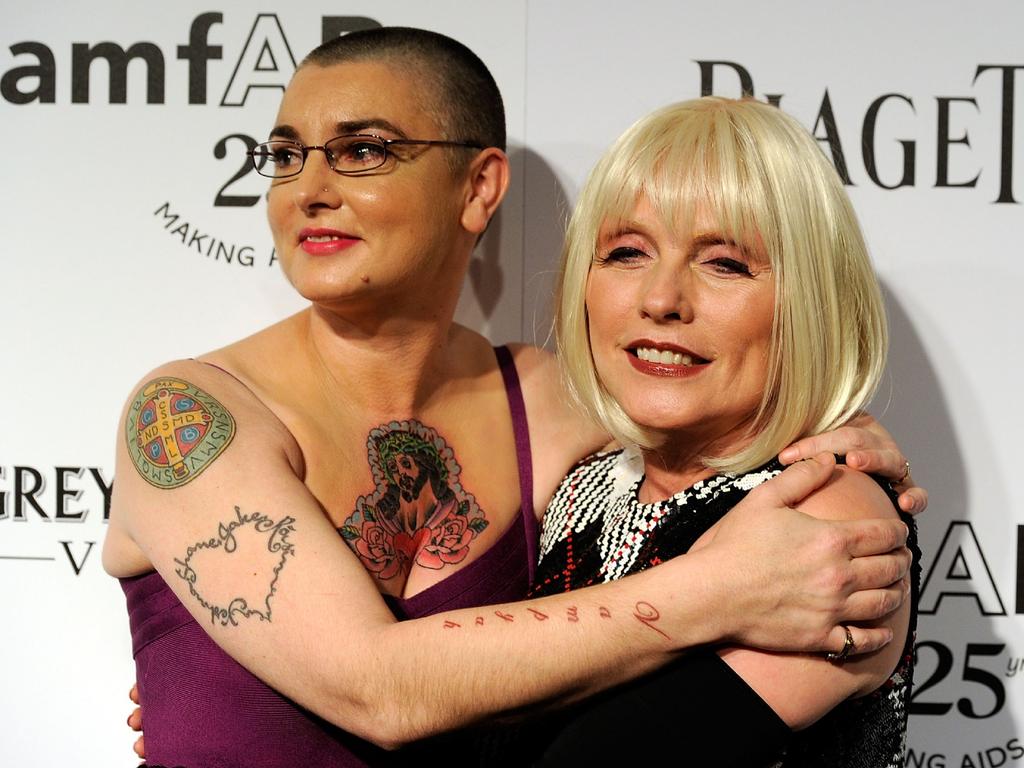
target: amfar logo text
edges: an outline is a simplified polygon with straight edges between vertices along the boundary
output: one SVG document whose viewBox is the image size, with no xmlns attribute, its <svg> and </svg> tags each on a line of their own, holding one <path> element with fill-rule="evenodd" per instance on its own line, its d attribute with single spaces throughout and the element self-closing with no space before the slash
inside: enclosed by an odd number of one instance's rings
<svg viewBox="0 0 1024 768">
<path fill-rule="evenodd" d="M 127 78 L 130 61 L 139 60 L 145 64 L 146 102 L 150 104 L 165 104 L 166 55 L 154 42 L 140 41 L 125 47 L 117 43 L 106 41 L 97 43 L 76 42 L 71 44 L 71 104 L 88 104 L 94 63 L 101 60 L 105 61 L 109 79 L 108 99 L 110 104 L 127 103 Z M 284 88 L 296 66 L 295 57 L 276 14 L 258 14 L 254 20 L 219 102 L 220 106 L 236 107 L 244 105 L 252 88 Z M 54 53 L 50 46 L 36 40 L 13 43 L 8 49 L 15 57 L 34 57 L 34 63 L 23 63 L 7 70 L 0 79 L 0 97 L 13 104 L 56 103 L 57 69 Z M 187 62 L 188 82 L 187 100 L 189 104 L 208 104 L 208 62 L 223 59 L 223 46 L 209 44 L 210 28 L 223 22 L 223 13 L 208 12 L 196 16 L 191 23 L 188 43 L 176 46 L 175 55 L 178 60 Z M 380 26 L 379 22 L 366 17 L 352 16 L 326 16 L 321 19 L 322 41 L 347 32 Z"/>
</svg>

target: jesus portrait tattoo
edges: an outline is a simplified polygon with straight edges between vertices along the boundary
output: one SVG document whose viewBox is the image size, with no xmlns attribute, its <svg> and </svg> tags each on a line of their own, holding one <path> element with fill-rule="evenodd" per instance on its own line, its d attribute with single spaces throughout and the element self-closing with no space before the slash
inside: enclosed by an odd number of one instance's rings
<svg viewBox="0 0 1024 768">
<path fill-rule="evenodd" d="M 468 555 L 470 542 L 490 523 L 472 495 L 460 483 L 461 468 L 452 450 L 436 430 L 415 420 L 391 421 L 372 430 L 367 441 L 368 460 L 375 485 L 373 492 L 357 498 L 355 511 L 338 530 L 369 571 L 384 581 L 408 572 L 412 564 L 436 570 L 460 562 Z"/>
</svg>

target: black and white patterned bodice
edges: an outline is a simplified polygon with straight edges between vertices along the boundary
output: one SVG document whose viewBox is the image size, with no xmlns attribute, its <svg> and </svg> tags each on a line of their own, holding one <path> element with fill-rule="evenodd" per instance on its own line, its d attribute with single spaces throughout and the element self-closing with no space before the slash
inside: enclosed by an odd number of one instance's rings
<svg viewBox="0 0 1024 768">
<path fill-rule="evenodd" d="M 557 489 L 545 514 L 540 545 L 540 562 L 531 596 L 549 595 L 617 579 L 643 570 L 688 551 L 697 539 L 756 487 L 780 473 L 783 468 L 776 460 L 740 475 L 719 474 L 701 481 L 665 500 L 642 504 L 637 496 L 643 479 L 643 459 L 637 451 L 622 450 L 592 455 L 575 466 Z M 920 567 L 914 521 L 900 513 L 912 532 L 908 544 L 915 556 L 912 572 L 912 615 L 901 662 L 885 684 L 870 695 L 842 703 L 810 728 L 794 734 L 784 760 L 777 765 L 788 768 L 818 766 L 834 768 L 903 768 L 908 703 L 912 678 L 912 657 Z M 880 483 L 895 503 L 895 496 L 887 484 Z"/>
</svg>

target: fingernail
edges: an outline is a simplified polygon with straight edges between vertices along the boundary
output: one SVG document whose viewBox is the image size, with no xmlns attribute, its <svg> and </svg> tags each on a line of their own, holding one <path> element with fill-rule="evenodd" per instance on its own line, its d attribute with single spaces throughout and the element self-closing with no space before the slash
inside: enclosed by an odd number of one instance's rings
<svg viewBox="0 0 1024 768">
<path fill-rule="evenodd" d="M 779 460 L 783 463 L 788 463 L 793 461 L 799 457 L 799 452 L 794 448 L 789 447 L 783 450 L 779 455 Z"/>
</svg>

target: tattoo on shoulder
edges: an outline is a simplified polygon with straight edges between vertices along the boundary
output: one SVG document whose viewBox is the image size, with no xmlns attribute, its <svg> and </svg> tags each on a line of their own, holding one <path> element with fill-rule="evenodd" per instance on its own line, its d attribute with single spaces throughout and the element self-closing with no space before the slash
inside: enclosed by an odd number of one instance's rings
<svg viewBox="0 0 1024 768">
<path fill-rule="evenodd" d="M 125 425 L 125 437 L 128 450 L 135 468 L 146 481 L 157 488 L 172 489 L 188 483 L 202 472 L 227 448 L 235 434 L 235 422 L 230 413 L 214 398 L 189 382 L 173 377 L 162 377 L 145 384 L 130 404 Z"/>
<path fill-rule="evenodd" d="M 372 492 L 357 499 L 355 511 L 339 529 L 341 535 L 360 558 L 365 568 L 383 581 L 409 572 L 412 563 L 434 570 L 460 562 L 468 555 L 470 542 L 490 524 L 473 495 L 460 484 L 461 468 L 452 449 L 436 430 L 415 420 L 391 421 L 372 430 L 367 441 L 368 459 L 376 487 Z"/>
<path fill-rule="evenodd" d="M 277 522 L 260 512 L 242 513 L 236 505 L 234 518 L 219 524 L 216 536 L 188 547 L 183 560 L 175 557 L 175 573 L 188 584 L 191 595 L 210 613 L 211 623 L 219 623 L 223 626 L 237 626 L 240 619 L 255 617 L 262 621 L 271 622 L 271 600 L 276 591 L 278 578 L 289 558 L 295 554 L 295 548 L 288 538 L 295 528 L 295 519 L 287 515 Z"/>
</svg>

